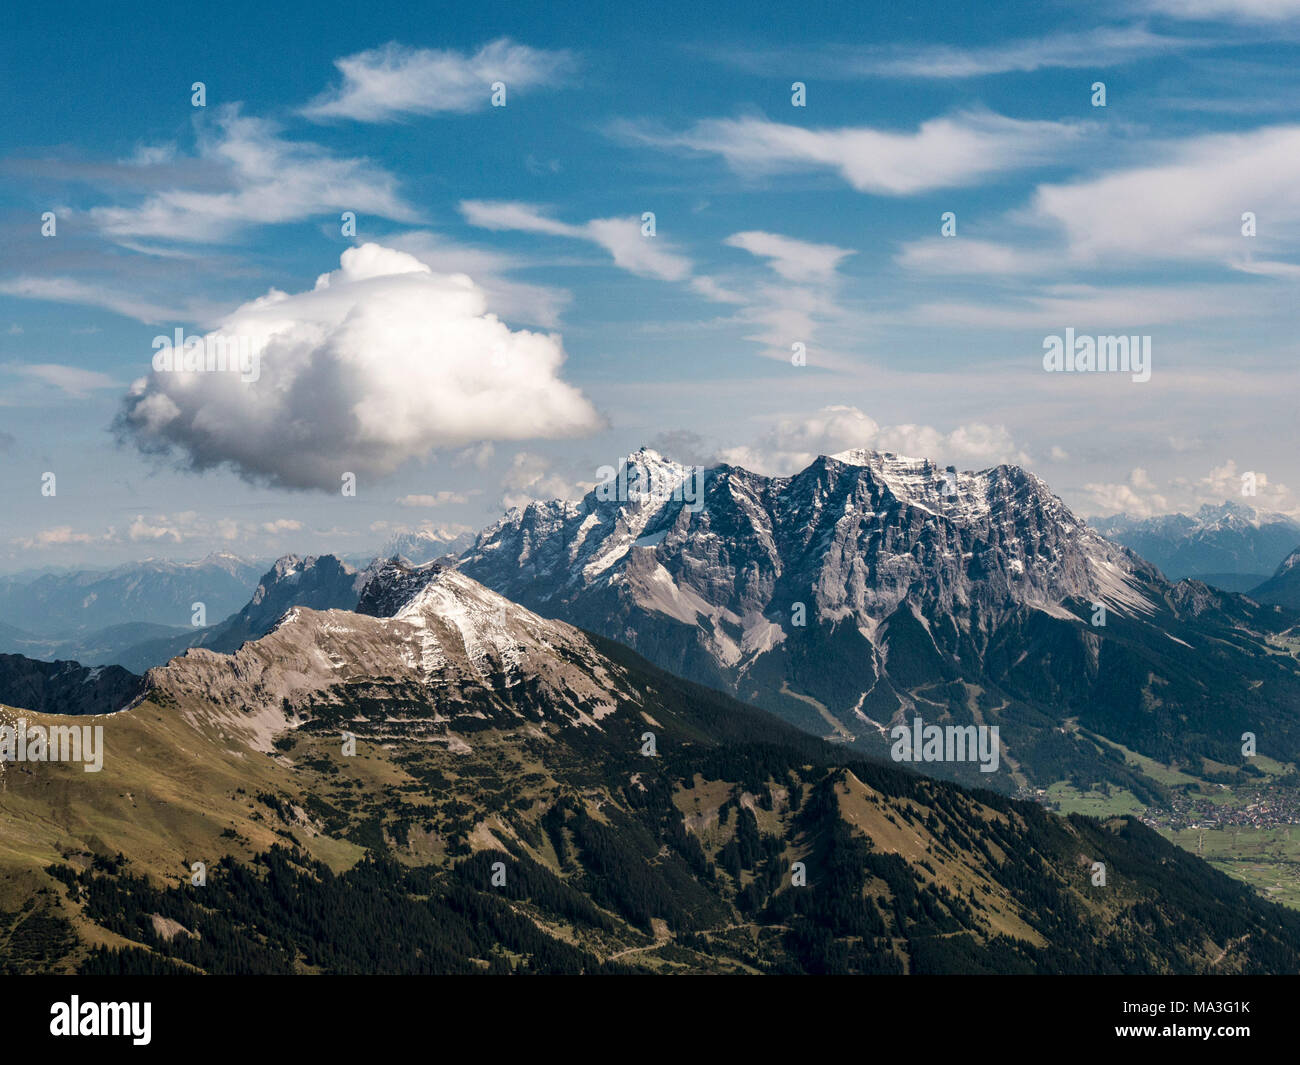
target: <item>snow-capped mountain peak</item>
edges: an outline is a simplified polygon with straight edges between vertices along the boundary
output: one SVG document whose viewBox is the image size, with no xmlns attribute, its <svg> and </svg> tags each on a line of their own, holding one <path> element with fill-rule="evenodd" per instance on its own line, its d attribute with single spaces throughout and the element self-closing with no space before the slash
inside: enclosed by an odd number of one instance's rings
<svg viewBox="0 0 1300 1065">
<path fill-rule="evenodd" d="M 1186 687 L 1189 700 L 1208 699 L 1215 686 L 1200 675 L 1229 634 L 1265 624 L 1258 606 L 1195 583 L 1173 585 L 1149 562 L 1090 528 L 1037 476 L 1013 464 L 966 472 L 892 453 L 855 449 L 819 458 L 791 477 L 768 477 L 725 464 L 704 471 L 698 508 L 672 497 L 646 506 L 589 495 L 577 503 L 535 503 L 483 532 L 461 560 L 459 571 L 536 610 L 628 644 L 660 666 L 758 702 L 806 728 L 846 741 L 921 709 L 966 720 L 1017 700 L 1051 716 L 1067 705 L 1080 714 L 1115 712 L 1106 679 L 1119 671 Z M 1140 722 L 1157 694 L 1137 684 L 1125 712 Z M 624 466 L 664 461 L 661 456 L 637 451 Z"/>
<path fill-rule="evenodd" d="M 697 630 L 691 638 L 721 669 L 743 672 L 790 637 L 801 615 L 809 625 L 851 622 L 873 646 L 882 625 L 902 608 L 918 616 L 972 612 L 983 627 L 1026 607 L 1079 623 L 1078 602 L 1095 602 L 1122 613 L 1151 613 L 1153 569 L 1088 528 L 1036 477 L 1013 465 L 962 473 L 923 459 L 858 449 L 818 459 L 794 477 L 768 478 L 734 466 L 715 466 L 698 478 L 699 507 L 665 492 L 648 505 L 590 494 L 577 504 L 536 503 L 483 532 L 461 562 L 464 571 L 522 602 L 645 648 L 679 625 Z M 634 453 L 620 469 L 629 475 L 642 463 L 682 478 L 688 469 L 645 450 Z"/>
</svg>

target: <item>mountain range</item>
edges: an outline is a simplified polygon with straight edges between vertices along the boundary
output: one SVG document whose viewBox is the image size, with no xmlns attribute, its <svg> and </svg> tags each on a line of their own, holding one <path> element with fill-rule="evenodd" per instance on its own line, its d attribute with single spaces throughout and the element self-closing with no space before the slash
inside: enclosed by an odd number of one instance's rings
<svg viewBox="0 0 1300 1065">
<path fill-rule="evenodd" d="M 733 972 L 737 973 L 1274 972 L 1300 969 L 1300 915 L 1273 906 L 1131 819 L 1058 818 L 1036 805 L 859 760 L 755 708 L 657 669 L 627 648 L 522 608 L 449 566 L 376 563 L 361 585 L 357 611 L 291 607 L 266 635 L 225 656 L 200 647 L 148 673 L 132 707 L 92 720 L 105 730 L 100 773 L 64 763 L 0 763 L 0 970 L 100 973 L 359 972 Z M 60 720 L 27 712 L 28 726 Z"/>
<path fill-rule="evenodd" d="M 1141 519 L 1122 514 L 1096 519 L 1091 523 L 1102 535 L 1132 549 L 1138 555 L 1157 566 L 1170 579 L 1194 578 L 1228 591 L 1249 592 L 1275 571 L 1280 561 L 1300 544 L 1300 523 L 1285 515 L 1264 512 L 1245 504 L 1227 501 L 1219 505 L 1204 504 L 1194 515 L 1172 514 Z"/>
<path fill-rule="evenodd" d="M 1192 581 L 1170 582 L 1150 564 L 1077 519 L 1041 480 L 1013 465 L 961 474 L 923 461 L 864 450 L 821 458 L 792 478 L 769 478 L 729 465 L 707 470 L 699 508 L 672 491 L 693 471 L 645 448 L 624 462 L 618 483 L 659 485 L 663 495 L 532 503 L 483 531 L 457 563 L 442 551 L 451 534 L 421 534 L 406 545 L 418 555 L 434 554 L 514 601 L 634 648 L 662 668 L 762 706 L 807 731 L 879 758 L 888 751 L 891 728 L 919 719 L 940 725 L 998 725 L 1003 755 L 1001 772 L 986 776 L 974 765 L 936 763 L 928 771 L 1009 793 L 1062 781 L 1127 787 L 1144 804 L 1163 800 L 1165 788 L 1138 764 L 1142 756 L 1214 779 L 1244 770 L 1240 737 L 1255 732 L 1265 752 L 1284 763 L 1297 759 L 1299 690 L 1292 611 Z M 380 560 L 361 571 L 334 557 L 289 555 L 265 572 L 244 607 L 209 627 L 184 629 L 118 626 L 117 642 L 81 658 L 26 641 L 17 647 L 25 656 L 117 665 L 139 675 L 195 646 L 226 654 L 266 634 L 292 608 L 353 610 Z M 0 702 L 23 689 L 29 670 L 0 668 Z M 1290 570 L 1285 564 L 1275 580 L 1283 603 Z"/>
<path fill-rule="evenodd" d="M 999 725 L 1008 771 L 981 780 L 973 766 L 938 767 L 970 782 L 1009 789 L 1070 778 L 1119 784 L 1148 799 L 1161 789 L 1132 766 L 1123 748 L 1168 764 L 1240 766 L 1243 732 L 1267 736 L 1268 752 L 1287 762 L 1300 757 L 1300 674 L 1290 612 L 1189 580 L 1170 582 L 1159 569 L 1077 519 L 1041 479 L 1013 465 L 964 474 L 890 453 L 855 451 L 819 458 L 793 477 L 767 477 L 727 464 L 705 471 L 702 508 L 693 507 L 675 490 L 692 472 L 646 448 L 626 459 L 616 484 L 661 486 L 656 494 L 591 492 L 580 501 L 533 502 L 483 531 L 461 561 L 463 572 L 530 608 L 629 645 L 658 666 L 752 702 L 815 734 L 883 754 L 890 727 L 919 718 L 940 723 Z"/>
<path fill-rule="evenodd" d="M 48 661 L 71 660 L 90 665 L 117 665 L 141 673 L 196 645 L 232 652 L 245 640 L 263 635 L 292 604 L 351 609 L 357 598 L 351 583 L 372 560 L 318 556 L 285 555 L 273 564 L 251 562 L 226 553 L 187 563 L 147 561 L 106 572 L 84 571 L 0 579 L 0 654 L 17 654 Z M 401 557 L 416 563 L 452 558 L 470 544 L 474 537 L 440 530 L 420 530 L 391 537 L 378 558 Z M 195 605 L 201 603 L 206 619 L 195 622 Z"/>
<path fill-rule="evenodd" d="M 192 647 L 201 647 L 222 653 L 234 652 L 245 642 L 266 634 L 286 611 L 298 606 L 320 609 L 352 609 L 356 604 L 363 576 L 359 571 L 332 555 L 301 557 L 288 554 L 278 560 L 260 579 L 249 600 L 235 613 L 212 625 L 163 635 L 134 643 L 117 651 L 114 662 L 138 673 L 164 663 Z"/>
<path fill-rule="evenodd" d="M 0 578 L 0 652 L 47 660 L 71 660 L 92 665 L 119 665 L 138 670 L 156 663 L 136 650 L 140 645 L 182 649 L 197 628 L 207 628 L 206 617 L 225 618 L 243 607 L 266 564 L 225 553 L 190 562 L 148 560 L 105 571 L 83 571 Z"/>
<path fill-rule="evenodd" d="M 1082 789 L 1125 789 L 1146 805 L 1260 776 L 1240 750 L 1244 732 L 1256 735 L 1270 775 L 1298 759 L 1299 642 L 1291 609 L 1165 574 L 1073 515 L 1039 478 L 1013 465 L 966 473 L 889 453 L 846 451 L 780 479 L 725 465 L 704 471 L 698 504 L 684 482 L 696 472 L 645 448 L 627 459 L 613 485 L 576 501 L 532 502 L 482 532 L 457 560 L 432 536 L 406 546 L 439 562 L 383 557 L 360 569 L 334 556 L 284 556 L 262 574 L 244 605 L 210 627 L 158 630 L 112 654 L 130 669 L 0 654 L 0 717 L 68 715 L 106 727 L 104 770 L 82 775 L 59 765 L 0 765 L 0 809 L 18 830 L 0 850 L 0 955 L 14 972 L 48 965 L 85 971 L 444 971 L 512 968 L 533 971 L 1294 971 L 1300 938 L 1290 919 L 1130 818 L 1060 818 L 1012 798 L 1066 781 Z M 891 737 L 914 722 L 998 730 L 996 772 L 969 762 L 927 762 L 925 779 L 891 761 Z M 361 906 L 424 936 L 414 958 L 371 923 L 354 934 L 321 917 L 312 930 L 295 914 Z M 213 892 L 195 898 L 185 885 L 186 868 L 214 855 Z M 1094 859 L 1124 872 L 1123 891 L 1099 894 L 1088 877 Z M 833 890 L 804 895 L 793 881 L 794 862 Z M 16 928 L 46 930 L 15 962 Z M 1283 596 L 1292 559 L 1273 578 Z"/>
<path fill-rule="evenodd" d="M 34 636 L 62 639 L 125 624 L 183 627 L 191 624 L 196 601 L 204 604 L 207 615 L 220 619 L 243 606 L 254 583 L 267 564 L 221 552 L 190 563 L 150 560 L 106 570 L 41 575 L 33 580 L 25 577 L 0 577 L 0 621 Z"/>
</svg>

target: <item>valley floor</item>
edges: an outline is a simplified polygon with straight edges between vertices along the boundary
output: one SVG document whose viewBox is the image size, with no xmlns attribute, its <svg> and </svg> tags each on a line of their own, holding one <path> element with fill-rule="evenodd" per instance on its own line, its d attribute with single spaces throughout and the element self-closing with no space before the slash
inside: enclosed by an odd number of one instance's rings
<svg viewBox="0 0 1300 1065">
<path fill-rule="evenodd" d="M 1256 888 L 1264 898 L 1300 910 L 1300 781 L 1295 767 L 1260 757 L 1257 775 L 1225 783 L 1233 774 L 1221 775 L 1226 767 L 1210 766 L 1212 779 L 1124 751 L 1128 764 L 1143 771 L 1149 779 L 1167 789 L 1164 801 L 1153 805 L 1145 803 L 1128 789 L 1095 785 L 1087 788 L 1062 780 L 1045 789 L 1022 789 L 1022 797 L 1032 798 L 1058 813 L 1098 817 L 1135 816 L 1183 849 L 1203 858 L 1221 871 Z"/>
</svg>

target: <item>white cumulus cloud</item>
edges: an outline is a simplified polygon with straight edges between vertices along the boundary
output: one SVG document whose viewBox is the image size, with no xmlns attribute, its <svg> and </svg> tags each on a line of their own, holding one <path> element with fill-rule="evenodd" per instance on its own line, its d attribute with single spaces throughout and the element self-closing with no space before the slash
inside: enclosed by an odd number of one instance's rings
<svg viewBox="0 0 1300 1065">
<path fill-rule="evenodd" d="M 579 497 L 585 490 L 585 486 L 575 484 L 553 471 L 549 460 L 542 456 L 527 452 L 519 452 L 513 457 L 510 469 L 505 474 L 502 484 L 504 490 L 502 505 L 508 509 L 525 507 L 534 500 L 569 499 Z"/>
<path fill-rule="evenodd" d="M 398 505 L 406 507 L 423 508 L 431 508 L 451 504 L 463 504 L 469 502 L 469 493 L 442 490 L 431 494 L 409 494 L 399 497 L 396 501 Z"/>
<path fill-rule="evenodd" d="M 883 426 L 855 406 L 830 405 L 808 415 L 782 417 L 756 443 L 725 449 L 718 454 L 722 461 L 771 476 L 793 474 L 821 456 L 858 448 L 893 452 L 940 461 L 981 465 L 1003 462 L 1027 463 L 1027 457 L 1016 446 L 1005 426 L 976 423 L 966 424 L 946 433 L 930 426 L 910 424 Z"/>
<path fill-rule="evenodd" d="M 460 447 L 484 441 L 568 437 L 599 429 L 602 421 L 584 395 L 558 376 L 565 356 L 559 336 L 512 329 L 488 311 L 485 295 L 468 276 L 436 274 L 412 255 L 367 243 L 342 253 L 340 269 L 319 277 L 313 290 L 292 295 L 275 290 L 233 311 L 212 335 L 247 344 L 257 361 L 258 374 L 156 370 L 132 386 L 117 420 L 118 432 L 147 452 L 176 453 L 195 471 L 226 466 L 250 482 L 293 488 L 338 491 L 346 472 L 363 479 L 388 476 L 404 462 L 443 447 Z"/>
</svg>

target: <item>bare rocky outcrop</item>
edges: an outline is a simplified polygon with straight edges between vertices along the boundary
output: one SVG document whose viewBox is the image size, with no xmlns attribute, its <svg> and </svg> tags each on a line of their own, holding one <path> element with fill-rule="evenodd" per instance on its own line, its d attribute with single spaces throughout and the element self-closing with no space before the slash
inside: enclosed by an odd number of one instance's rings
<svg viewBox="0 0 1300 1065">
<path fill-rule="evenodd" d="M 613 711 L 624 686 L 616 668 L 594 649 L 586 636 L 567 624 L 543 618 L 493 592 L 464 574 L 432 564 L 416 568 L 394 561 L 370 568 L 361 596 L 363 604 L 384 614 L 293 607 L 270 632 L 228 656 L 197 648 L 146 675 L 150 695 L 181 707 L 198 725 L 206 721 L 241 732 L 253 748 L 270 752 L 275 735 L 331 707 L 366 699 L 384 716 L 403 715 L 408 706 L 436 707 L 436 718 L 454 722 L 458 716 L 514 718 L 539 714 L 555 723 L 599 727 L 600 718 Z"/>
</svg>

